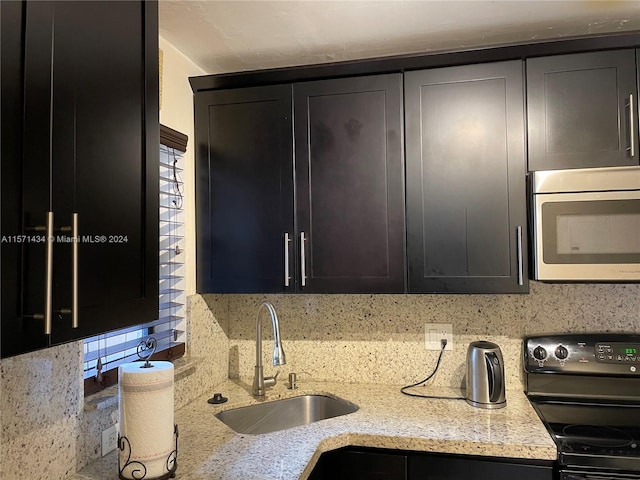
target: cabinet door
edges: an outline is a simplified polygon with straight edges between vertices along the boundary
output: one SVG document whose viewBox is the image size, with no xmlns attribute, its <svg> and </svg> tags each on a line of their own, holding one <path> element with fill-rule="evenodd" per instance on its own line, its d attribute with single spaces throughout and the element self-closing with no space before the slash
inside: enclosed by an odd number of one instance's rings
<svg viewBox="0 0 640 480">
<path fill-rule="evenodd" d="M 427 454 L 414 454 L 409 457 L 409 479 L 414 480 L 466 480 L 470 478 L 478 480 L 514 479 L 525 480 L 553 480 L 553 469 L 551 465 L 518 463 L 504 459 L 474 458 L 449 455 Z"/>
<path fill-rule="evenodd" d="M 403 146 L 402 130 L 401 74 L 320 81 L 296 84 L 294 89 L 296 154 L 296 207 L 298 239 L 301 250 L 299 291 L 314 293 L 403 292 L 405 282 L 404 255 Z M 304 233 L 305 243 L 299 241 Z"/>
<path fill-rule="evenodd" d="M 6 222 L 26 238 L 44 240 L 23 243 L 9 270 L 3 269 L 3 287 L 18 295 L 17 307 L 3 301 L 2 336 L 3 357 L 155 319 L 158 315 L 158 147 L 157 2 L 26 2 L 22 5 L 12 2 L 3 7 L 3 28 L 6 9 L 18 6 L 24 17 L 22 43 L 11 47 L 13 54 L 4 58 L 4 27 L 3 33 L 3 139 L 13 130 L 16 140 L 3 145 L 3 234 Z M 47 211 L 53 214 L 51 295 L 46 295 L 45 234 L 32 228 L 44 226 Z M 13 55 L 20 55 L 23 71 L 8 68 L 6 75 L 21 75 L 22 92 L 5 105 L 5 62 L 13 65 Z M 48 296 L 53 314 L 51 334 L 46 334 L 42 317 Z M 72 214 L 78 213 L 78 241 L 72 242 Z M 5 171 L 17 176 L 11 188 L 5 189 Z M 78 267 L 74 282 L 73 249 L 77 248 Z M 73 328 L 70 311 L 76 311 L 80 326 Z M 74 309 L 74 284 L 77 284 L 78 309 Z M 5 204 L 6 195 L 11 195 L 20 201 Z M 4 315 L 6 307 L 16 313 Z M 13 108 L 13 119 L 5 120 Z M 3 245 L 3 263 L 7 253 Z M 8 81 L 7 88 L 17 85 Z M 14 262 L 20 267 L 14 272 Z"/>
<path fill-rule="evenodd" d="M 378 452 L 373 450 L 361 451 L 355 448 L 349 448 L 330 452 L 323 453 L 309 478 L 311 480 L 407 480 L 407 456 L 400 453 L 389 454 L 382 450 Z"/>
<path fill-rule="evenodd" d="M 1 133 L 1 215 L 2 241 L 1 245 L 2 299 L 1 352 L 3 357 L 44 347 L 48 344 L 48 337 L 44 333 L 43 320 L 37 320 L 23 314 L 24 308 L 32 308 L 25 313 L 42 313 L 44 304 L 44 246 L 28 241 L 40 237 L 41 233 L 26 232 L 22 222 L 30 220 L 23 217 L 23 150 L 33 148 L 33 144 L 23 143 L 23 132 L 25 128 L 25 120 L 23 116 L 24 92 L 23 60 L 26 46 L 23 42 L 25 10 L 22 2 L 0 2 L 0 16 L 2 23 L 0 31 L 2 90 L 1 104 L 2 110 Z M 48 109 L 49 101 L 47 75 L 44 76 L 44 93 L 33 109 L 41 108 L 39 122 L 34 118 L 32 128 L 39 129 L 44 120 L 44 139 L 48 138 Z M 48 172 L 43 178 L 36 173 L 32 181 L 43 180 L 34 190 L 35 195 L 42 194 L 45 202 L 39 210 L 40 216 L 33 220 L 43 225 L 48 207 Z M 23 307 L 25 284 L 26 279 L 34 279 L 32 284 L 34 300 L 30 305 Z M 47 29 L 41 29 L 36 33 L 47 36 Z M 23 265 L 28 276 L 22 277 Z"/>
<path fill-rule="evenodd" d="M 195 101 L 197 158 L 196 165 L 197 264 L 197 290 L 201 293 L 261 293 L 290 291 L 296 289 L 293 274 L 295 264 L 293 238 L 294 199 L 293 186 L 293 155 L 291 86 L 283 85 L 197 93 Z M 292 240 L 285 243 L 285 234 Z M 284 271 L 288 262 L 289 272 Z"/>
<path fill-rule="evenodd" d="M 634 50 L 620 50 L 527 59 L 527 93 L 529 144 L 529 170 L 577 168 L 634 165 L 639 164 L 638 141 L 636 64 Z"/>
<path fill-rule="evenodd" d="M 528 290 L 525 253 L 526 213 L 522 63 L 516 61 L 409 72 L 405 74 L 405 94 L 407 161 L 407 240 L 410 292 L 467 293 L 491 293 L 524 292 Z"/>
<path fill-rule="evenodd" d="M 54 2 L 53 87 L 51 196 L 57 231 L 63 233 L 55 238 L 64 238 L 64 227 L 71 226 L 73 213 L 78 214 L 78 328 L 72 328 L 71 315 L 65 314 L 54 318 L 52 343 L 58 343 L 156 319 L 158 315 L 159 171 L 158 76 L 157 4 L 153 2 Z M 56 242 L 53 296 L 53 311 L 71 308 L 73 296 L 73 243 Z"/>
</svg>

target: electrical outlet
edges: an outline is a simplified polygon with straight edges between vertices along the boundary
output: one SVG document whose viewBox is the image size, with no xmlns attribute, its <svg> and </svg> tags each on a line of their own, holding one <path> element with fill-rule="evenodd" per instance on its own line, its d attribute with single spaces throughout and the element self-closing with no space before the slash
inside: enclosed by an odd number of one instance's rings
<svg viewBox="0 0 640 480">
<path fill-rule="evenodd" d="M 453 350 L 453 341 L 452 324 L 439 324 L 427 323 L 425 326 L 425 350 L 441 350 L 441 339 L 447 339 L 447 344 L 444 350 Z"/>
<path fill-rule="evenodd" d="M 117 448 L 118 430 L 118 424 L 116 423 L 102 432 L 102 439 L 101 446 L 102 456 L 106 455 Z"/>
</svg>

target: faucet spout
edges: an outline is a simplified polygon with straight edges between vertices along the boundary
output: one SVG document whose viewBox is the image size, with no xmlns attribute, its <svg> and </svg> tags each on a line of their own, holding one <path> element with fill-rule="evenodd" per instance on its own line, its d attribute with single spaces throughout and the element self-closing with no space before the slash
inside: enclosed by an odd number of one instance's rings
<svg viewBox="0 0 640 480">
<path fill-rule="evenodd" d="M 254 372 L 254 376 L 252 392 L 254 396 L 264 396 L 265 392 L 265 385 L 275 385 L 275 377 L 270 377 L 265 379 L 263 371 L 262 356 L 262 327 L 260 314 L 264 306 L 269 312 L 271 317 L 274 337 L 273 365 L 277 366 L 286 364 L 286 360 L 280 337 L 279 325 L 277 315 L 274 307 L 270 302 L 264 301 L 258 308 L 256 320 L 256 362 Z"/>
</svg>

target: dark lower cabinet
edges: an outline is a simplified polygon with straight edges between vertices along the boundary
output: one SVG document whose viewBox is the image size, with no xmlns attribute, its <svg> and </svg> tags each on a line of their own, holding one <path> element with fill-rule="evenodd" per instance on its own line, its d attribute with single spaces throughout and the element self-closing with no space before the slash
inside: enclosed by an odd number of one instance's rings
<svg viewBox="0 0 640 480">
<path fill-rule="evenodd" d="M 528 59 L 526 63 L 527 75 L 527 96 L 529 144 L 529 171 L 540 170 L 637 165 L 640 158 L 638 144 L 638 87 L 635 49 L 585 53 Z"/>
<path fill-rule="evenodd" d="M 519 479 L 517 480 L 553 480 L 553 462 L 544 461 L 471 456 L 400 451 L 355 447 L 347 447 L 342 449 L 322 454 L 309 479 L 314 480 L 485 480 Z"/>
<path fill-rule="evenodd" d="M 405 283 L 402 100 L 402 78 L 400 74 L 392 74 L 300 83 L 294 85 L 295 134 L 296 150 L 296 212 L 299 246 L 301 250 L 299 291 L 310 293 L 368 293 L 403 292 Z"/>
<path fill-rule="evenodd" d="M 414 453 L 409 458 L 409 480 L 500 480 L 504 479 L 533 480 L 553 480 L 553 466 L 551 462 L 514 459 L 464 456 L 440 454 L 424 454 Z"/>
<path fill-rule="evenodd" d="M 2 357 L 8 356 L 156 319 L 158 315 L 158 150 L 159 146 L 157 2 L 2 2 Z M 51 314 L 50 333 L 44 329 Z"/>
<path fill-rule="evenodd" d="M 407 480 L 407 455 L 396 452 L 387 454 L 384 450 L 379 451 L 371 450 L 361 450 L 353 448 L 346 448 L 322 454 L 317 464 L 308 480 Z"/>
<path fill-rule="evenodd" d="M 407 239 L 409 291 L 415 293 L 523 293 L 528 291 L 526 245 L 525 143 L 522 62 L 514 61 L 409 72 L 405 73 L 407 212 Z"/>
</svg>

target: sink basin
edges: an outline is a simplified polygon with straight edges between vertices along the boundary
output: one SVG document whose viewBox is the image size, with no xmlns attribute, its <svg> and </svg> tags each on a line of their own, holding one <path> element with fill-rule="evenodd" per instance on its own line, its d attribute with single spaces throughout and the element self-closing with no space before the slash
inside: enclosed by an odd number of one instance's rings
<svg viewBox="0 0 640 480">
<path fill-rule="evenodd" d="M 358 410 L 358 406 L 344 400 L 321 395 L 301 395 L 301 396 L 232 409 L 218 413 L 216 417 L 235 431 L 239 433 L 250 434 L 262 434 L 308 424 L 321 420 L 349 414 Z"/>
</svg>

